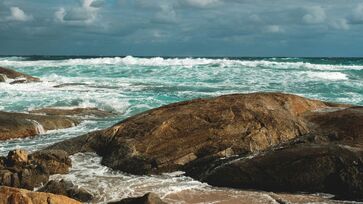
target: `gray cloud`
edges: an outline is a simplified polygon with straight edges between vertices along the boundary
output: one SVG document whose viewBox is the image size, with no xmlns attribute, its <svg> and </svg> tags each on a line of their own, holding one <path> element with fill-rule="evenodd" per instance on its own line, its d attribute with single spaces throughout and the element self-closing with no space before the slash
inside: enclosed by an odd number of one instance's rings
<svg viewBox="0 0 363 204">
<path fill-rule="evenodd" d="M 142 55 L 289 55 L 327 55 L 331 56 L 342 55 L 358 56 L 363 55 L 363 51 L 356 46 L 363 43 L 361 36 L 363 19 L 363 4 L 358 0 L 351 0 L 347 3 L 340 0 L 330 0 L 328 5 L 325 0 L 303 0 L 299 1 L 281 0 L 272 1 L 256 0 L 114 0 L 107 1 L 97 0 L 86 0 L 41 1 L 3 0 L 0 4 L 0 54 L 85 54 Z M 11 12 L 11 7 L 18 8 L 22 11 Z M 18 14 L 19 21 L 9 17 Z"/>
</svg>

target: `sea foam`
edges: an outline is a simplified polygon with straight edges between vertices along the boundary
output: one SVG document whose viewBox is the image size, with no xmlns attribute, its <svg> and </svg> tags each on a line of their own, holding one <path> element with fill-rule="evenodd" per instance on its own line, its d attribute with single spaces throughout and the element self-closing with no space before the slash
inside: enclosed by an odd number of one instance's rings
<svg viewBox="0 0 363 204">
<path fill-rule="evenodd" d="M 272 67 L 287 69 L 306 69 L 329 70 L 344 70 L 348 69 L 357 70 L 363 70 L 363 65 L 357 65 L 323 64 L 316 64 L 308 62 L 301 62 L 303 61 L 293 62 L 275 61 L 272 59 L 257 59 L 251 60 L 247 59 L 209 58 L 167 58 L 157 57 L 145 58 L 129 56 L 124 57 L 106 57 L 81 59 L 81 58 L 61 60 L 40 60 L 34 61 L 6 59 L 0 57 L 0 63 L 2 66 L 17 67 L 27 67 L 31 66 L 42 67 L 53 67 L 72 66 L 87 65 L 91 66 L 98 65 L 113 65 L 136 66 L 176 66 L 191 67 L 203 65 L 226 67 L 232 67 L 241 66 L 254 68 L 255 67 L 259 67 L 274 68 Z"/>
</svg>

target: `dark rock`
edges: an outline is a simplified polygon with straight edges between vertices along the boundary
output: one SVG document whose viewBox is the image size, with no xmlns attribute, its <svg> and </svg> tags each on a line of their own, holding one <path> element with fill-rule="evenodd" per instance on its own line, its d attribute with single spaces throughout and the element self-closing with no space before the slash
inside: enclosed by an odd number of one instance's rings
<svg viewBox="0 0 363 204">
<path fill-rule="evenodd" d="M 36 192 L 30 191 L 23 189 L 6 187 L 4 186 L 0 186 L 0 203 L 3 204 L 79 204 L 81 203 L 77 201 L 62 195 L 55 195 L 50 193 Z"/>
<path fill-rule="evenodd" d="M 93 199 L 93 195 L 89 192 L 83 188 L 80 188 L 74 185 L 72 182 L 63 180 L 57 181 L 51 180 L 44 186 L 37 191 L 42 192 L 46 192 L 60 195 L 64 195 L 66 196 L 82 202 L 88 202 L 92 200 Z"/>
<path fill-rule="evenodd" d="M 18 72 L 11 69 L 0 67 L 0 75 L 2 75 L 0 80 L 0 82 L 2 78 L 4 83 L 6 80 L 6 78 L 10 79 L 14 79 L 15 81 L 11 83 L 16 83 L 33 82 L 39 82 L 40 80 L 39 78 L 33 77 L 29 75 Z"/>
<path fill-rule="evenodd" d="M 30 114 L 18 113 L 6 112 L 0 111 L 0 140 L 29 137 L 30 136 L 34 136 L 38 134 L 44 133 L 43 131 L 73 127 L 80 123 L 77 119 L 61 116 L 47 116 Z"/>
<path fill-rule="evenodd" d="M 69 109 L 49 108 L 45 108 L 41 109 L 35 110 L 30 111 L 30 113 L 35 114 L 55 115 L 62 116 L 88 116 L 101 117 L 105 117 L 114 116 L 115 114 L 111 112 L 102 110 L 95 108 L 79 108 Z"/>
<path fill-rule="evenodd" d="M 73 139 L 53 145 L 49 149 L 62 149 L 70 153 L 81 151 L 95 151 L 103 157 L 102 163 L 112 168 L 135 174 L 144 174 L 180 170 L 192 162 L 203 161 L 213 158 L 217 159 L 234 155 L 243 155 L 264 150 L 270 147 L 283 143 L 310 133 L 309 124 L 302 115 L 319 109 L 337 107 L 347 107 L 343 105 L 338 105 L 287 94 L 275 93 L 254 93 L 252 94 L 236 94 L 207 99 L 199 99 L 167 105 L 131 117 L 103 131 L 98 131 Z"/>
<path fill-rule="evenodd" d="M 129 198 L 123 199 L 119 201 L 113 202 L 108 203 L 110 204 L 166 204 L 166 203 L 162 201 L 159 197 L 159 196 L 154 193 L 148 193 L 141 197 L 140 197 Z"/>
<path fill-rule="evenodd" d="M 63 83 L 65 84 L 61 84 L 53 86 L 55 88 L 61 88 L 69 86 L 84 86 L 89 84 L 83 83 Z"/>
<path fill-rule="evenodd" d="M 271 150 L 252 157 L 242 157 L 219 166 L 209 172 L 207 172 L 201 180 L 215 186 L 229 187 L 247 189 L 257 189 L 278 192 L 321 192 L 330 193 L 344 199 L 363 199 L 363 149 L 331 144 L 326 145 L 322 144 L 299 144 L 280 149 Z"/>
<path fill-rule="evenodd" d="M 0 157 L 0 185 L 7 186 L 30 189 L 31 190 L 35 187 L 40 186 L 48 181 L 49 175 L 54 174 L 61 174 L 68 173 L 68 170 L 71 165 L 70 160 L 66 152 L 58 150 L 51 150 L 45 151 L 45 150 L 32 154 L 28 156 L 27 152 L 23 150 L 13 150 L 15 151 L 10 151 L 7 157 Z"/>
</svg>

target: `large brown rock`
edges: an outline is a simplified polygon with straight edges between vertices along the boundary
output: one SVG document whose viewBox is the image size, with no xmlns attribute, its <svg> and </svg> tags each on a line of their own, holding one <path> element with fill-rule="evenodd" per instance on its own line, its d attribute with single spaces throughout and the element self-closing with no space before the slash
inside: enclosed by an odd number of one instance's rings
<svg viewBox="0 0 363 204">
<path fill-rule="evenodd" d="M 12 188 L 8 187 L 0 186 L 0 204 L 79 204 L 81 203 L 77 201 L 62 195 L 57 195 L 49 193 L 37 192 L 29 191 L 24 189 Z"/>
<path fill-rule="evenodd" d="M 44 133 L 44 131 L 57 129 L 68 128 L 79 124 L 79 120 L 71 118 L 62 116 L 49 116 L 29 114 L 8 112 L 0 111 L 0 140 L 29 137 L 30 136 L 34 136 L 38 134 Z"/>
<path fill-rule="evenodd" d="M 129 118 L 107 129 L 90 133 L 76 138 L 53 145 L 49 149 L 63 149 L 71 154 L 81 151 L 94 151 L 103 157 L 102 163 L 112 168 L 135 174 L 145 174 L 179 170 L 183 170 L 190 176 L 219 186 L 262 189 L 274 191 L 286 191 L 291 192 L 300 191 L 333 193 L 343 198 L 352 199 L 362 199 L 363 193 L 361 171 L 363 136 L 363 108 L 308 99 L 294 95 L 277 93 L 253 93 L 251 94 L 236 94 L 207 99 L 200 99 L 172 104 L 151 110 Z"/>
<path fill-rule="evenodd" d="M 62 116 L 81 116 L 81 117 L 85 116 L 104 117 L 114 116 L 115 114 L 111 112 L 98 109 L 99 108 L 78 108 L 70 109 L 50 108 L 41 108 L 43 109 L 34 110 L 30 111 L 30 113 L 35 114 L 55 115 Z"/>
<path fill-rule="evenodd" d="M 14 150 L 10 151 L 7 157 L 0 157 L 0 185 L 30 189 L 31 190 L 36 187 L 38 187 L 47 182 L 50 174 L 63 174 L 68 173 L 68 171 L 71 166 L 71 161 L 66 152 L 59 150 L 43 150 L 30 155 L 26 151 L 22 150 Z"/>
<path fill-rule="evenodd" d="M 75 185 L 72 182 L 63 180 L 58 181 L 52 180 L 51 180 L 44 186 L 37 191 L 41 192 L 45 192 L 52 193 L 59 195 L 64 195 L 82 202 L 89 202 L 93 199 L 93 195 L 89 192 L 83 188 Z"/>
<path fill-rule="evenodd" d="M 126 198 L 119 201 L 113 202 L 108 203 L 110 204 L 167 204 L 161 200 L 159 196 L 154 193 L 148 193 L 141 197 Z"/>
<path fill-rule="evenodd" d="M 105 130 L 91 133 L 50 147 L 63 149 L 71 153 L 82 151 L 95 151 L 103 157 L 102 163 L 112 168 L 135 174 L 156 173 L 181 169 L 185 165 L 196 160 L 202 160 L 213 155 L 219 158 L 259 151 L 309 133 L 309 127 L 307 121 L 300 119 L 304 113 L 324 108 L 338 107 L 339 105 L 308 99 L 294 95 L 277 93 L 254 93 L 252 94 L 236 94 L 207 99 L 200 99 L 172 104 L 148 111 L 129 118 Z"/>
<path fill-rule="evenodd" d="M 0 67 L 0 82 L 5 82 L 7 77 L 7 79 L 14 79 L 14 82 L 20 83 L 29 82 L 39 82 L 40 80 L 39 78 L 33 77 L 29 75 L 18 72 L 11 69 Z M 4 80 L 1 80 L 2 79 Z"/>
</svg>

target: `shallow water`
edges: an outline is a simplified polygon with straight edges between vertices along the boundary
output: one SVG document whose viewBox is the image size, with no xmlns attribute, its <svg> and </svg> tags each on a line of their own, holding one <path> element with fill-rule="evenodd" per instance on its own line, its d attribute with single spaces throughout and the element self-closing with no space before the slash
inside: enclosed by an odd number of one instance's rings
<svg viewBox="0 0 363 204">
<path fill-rule="evenodd" d="M 50 131 L 33 138 L 6 141 L 0 143 L 0 155 L 5 155 L 10 149 L 21 148 L 31 151 L 42 148 L 50 144 L 83 134 L 91 131 L 108 127 L 121 120 L 140 112 L 174 102 L 201 97 L 208 97 L 231 93 L 246 93 L 260 91 L 274 91 L 287 92 L 328 101 L 363 105 L 363 59 L 353 58 L 314 58 L 310 59 L 292 58 L 235 58 L 231 59 L 215 58 L 140 58 L 129 56 L 125 57 L 91 58 L 47 57 L 0 57 L 0 66 L 8 67 L 41 78 L 42 82 L 26 84 L 14 84 L 0 83 L 0 110 L 19 112 L 24 112 L 45 107 L 95 107 L 117 113 L 114 117 L 102 119 L 87 118 L 78 126 L 67 129 Z M 137 177 L 111 171 L 105 167 L 98 165 L 99 158 L 94 155 L 75 155 L 73 159 L 74 169 L 66 177 L 81 185 L 86 187 L 98 195 L 95 201 L 100 202 L 135 195 L 140 195 L 148 191 L 154 191 L 166 198 L 176 192 L 184 192 L 190 189 L 220 191 L 183 176 L 169 175 L 150 177 Z M 68 84 L 59 88 L 53 87 L 61 84 Z"/>
</svg>

